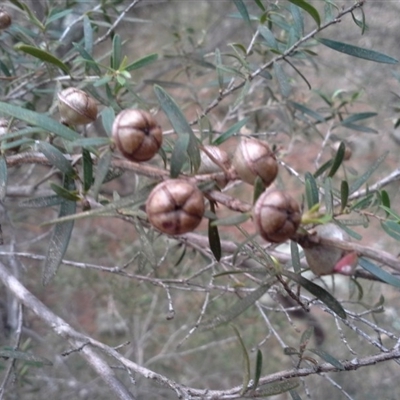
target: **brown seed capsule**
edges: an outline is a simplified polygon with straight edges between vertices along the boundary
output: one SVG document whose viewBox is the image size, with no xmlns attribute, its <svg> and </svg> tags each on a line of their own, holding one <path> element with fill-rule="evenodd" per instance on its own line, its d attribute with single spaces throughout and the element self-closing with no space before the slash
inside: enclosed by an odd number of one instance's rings
<svg viewBox="0 0 400 400">
<path fill-rule="evenodd" d="M 237 148 L 233 160 L 233 164 L 239 176 L 243 181 L 253 185 L 258 175 L 267 187 L 275 180 L 278 172 L 278 165 L 274 154 L 271 150 L 268 144 L 259 140 L 250 138 L 242 139 Z"/>
<path fill-rule="evenodd" d="M 0 10 L 0 30 L 6 29 L 11 25 L 12 21 L 12 19 L 9 13 L 3 9 L 1 7 Z"/>
<path fill-rule="evenodd" d="M 85 92 L 76 88 L 71 87 L 61 91 L 58 95 L 59 101 L 59 110 L 61 117 L 61 123 L 69 126 L 72 125 L 85 125 L 95 121 L 97 117 L 98 111 L 96 101 Z"/>
<path fill-rule="evenodd" d="M 306 260 L 311 270 L 318 276 L 336 273 L 347 275 L 353 275 L 358 262 L 358 258 L 356 252 L 347 252 L 340 249 L 322 244 L 315 241 L 310 241 L 306 237 L 298 242 L 303 247 Z M 336 239 L 344 241 L 350 241 L 350 236 L 336 225 L 332 223 L 322 225 L 318 225 L 311 234 L 317 236 L 317 238 Z"/>
<path fill-rule="evenodd" d="M 207 155 L 205 151 L 202 150 L 200 153 L 201 157 L 201 163 L 200 167 L 198 171 L 199 174 L 208 174 L 220 172 L 222 171 L 219 165 L 218 165 Z M 223 150 L 216 146 L 211 145 L 207 145 L 203 147 L 209 154 L 223 166 L 227 169 L 230 167 L 230 160 L 228 154 Z"/>
<path fill-rule="evenodd" d="M 134 109 L 126 109 L 119 113 L 113 124 L 112 135 L 117 147 L 124 157 L 132 161 L 140 162 L 150 160 L 158 151 L 162 143 L 162 130 L 152 115 L 144 110 Z"/>
<path fill-rule="evenodd" d="M 200 167 L 198 170 L 198 174 L 211 174 L 216 173 L 223 172 L 222 166 L 227 170 L 229 170 L 231 163 L 228 153 L 216 146 L 210 145 L 206 145 L 200 153 L 201 157 L 201 162 Z M 221 174 L 221 177 L 219 177 L 215 180 L 218 186 L 221 188 L 225 187 L 229 181 L 229 178 L 226 176 Z M 210 158 L 208 154 L 210 154 L 221 165 L 218 165 Z"/>
<path fill-rule="evenodd" d="M 277 243 L 282 243 L 291 237 L 297 230 L 301 221 L 301 214 L 299 204 L 287 193 L 277 190 L 269 190 L 262 193 L 254 206 L 253 213 L 253 217 L 256 228 L 259 234 L 267 241 Z"/>
<path fill-rule="evenodd" d="M 205 208 L 203 194 L 195 185 L 187 181 L 178 179 L 171 179 L 158 184 L 151 192 L 146 203 L 146 210 L 150 223 L 161 232 L 172 235 L 177 235 L 193 231 L 201 223 Z"/>
</svg>

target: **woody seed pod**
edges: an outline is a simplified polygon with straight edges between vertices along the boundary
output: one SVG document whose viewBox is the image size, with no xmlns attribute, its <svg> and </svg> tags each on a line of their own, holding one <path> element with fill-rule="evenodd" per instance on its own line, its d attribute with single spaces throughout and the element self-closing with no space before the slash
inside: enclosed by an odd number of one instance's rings
<svg viewBox="0 0 400 400">
<path fill-rule="evenodd" d="M 9 13 L 3 9 L 1 7 L 0 10 L 0 30 L 6 29 L 11 25 L 12 21 L 12 19 Z"/>
<path fill-rule="evenodd" d="M 337 248 L 329 246 L 316 242 L 307 240 L 307 238 L 299 241 L 299 243 L 303 248 L 307 263 L 314 274 L 318 276 L 336 273 L 347 275 L 353 275 L 358 262 L 358 258 L 356 252 L 347 252 Z M 336 239 L 344 241 L 350 241 L 350 236 L 336 225 L 332 223 L 322 225 L 318 225 L 311 234 L 317 236 L 317 238 Z"/>
<path fill-rule="evenodd" d="M 284 242 L 292 236 L 297 230 L 301 221 L 301 214 L 299 204 L 287 193 L 277 190 L 269 190 L 261 194 L 254 206 L 253 213 L 253 217 L 256 228 L 259 234 L 267 241 L 275 243 L 280 243 Z"/>
<path fill-rule="evenodd" d="M 134 109 L 126 109 L 119 113 L 113 124 L 112 131 L 113 138 L 117 147 L 124 157 L 132 161 L 140 162 L 150 160 L 158 151 L 162 143 L 162 130 L 152 115 L 144 110 Z"/>
<path fill-rule="evenodd" d="M 70 87 L 58 93 L 59 103 L 59 110 L 61 117 L 61 123 L 69 126 L 72 125 L 85 125 L 95 121 L 98 113 L 97 105 L 94 99 L 89 96 L 86 92 L 76 88 Z"/>
<path fill-rule="evenodd" d="M 266 143 L 256 139 L 248 138 L 242 139 L 237 148 L 233 160 L 233 164 L 239 176 L 243 181 L 253 185 L 257 176 L 259 176 L 267 188 L 275 179 L 278 172 L 278 165 L 274 154 Z"/>
<path fill-rule="evenodd" d="M 217 165 L 209 156 L 203 149 L 200 153 L 201 157 L 201 163 L 197 173 L 202 174 L 211 174 L 220 172 L 224 172 L 223 171 L 220 166 L 221 164 L 226 170 L 230 169 L 231 163 L 228 153 L 216 146 L 210 145 L 206 145 L 204 148 L 220 165 Z M 225 187 L 229 180 L 229 177 L 225 176 L 218 177 L 215 181 L 220 188 Z"/>
<path fill-rule="evenodd" d="M 146 210 L 150 223 L 161 232 L 172 235 L 178 235 L 193 231 L 201 222 L 205 209 L 203 193 L 195 185 L 187 181 L 179 179 L 171 179 L 158 184 L 151 192 L 146 203 Z"/>
<path fill-rule="evenodd" d="M 200 151 L 201 159 L 201 164 L 198 170 L 198 174 L 208 174 L 220 172 L 222 171 L 219 165 L 218 165 L 207 155 L 205 151 Z M 211 154 L 214 159 L 216 160 L 227 169 L 230 167 L 230 160 L 228 154 L 223 150 L 216 146 L 212 145 L 203 146 L 207 152 Z"/>
</svg>

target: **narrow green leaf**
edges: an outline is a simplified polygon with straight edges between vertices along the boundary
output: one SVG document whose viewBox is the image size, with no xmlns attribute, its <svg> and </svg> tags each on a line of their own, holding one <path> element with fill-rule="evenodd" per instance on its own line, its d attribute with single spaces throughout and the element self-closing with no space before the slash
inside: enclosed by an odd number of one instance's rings
<svg viewBox="0 0 400 400">
<path fill-rule="evenodd" d="M 223 70 L 221 70 L 222 63 L 222 59 L 220 51 L 217 47 L 215 50 L 215 60 L 217 76 L 219 89 L 222 90 L 224 86 L 224 77 Z"/>
<path fill-rule="evenodd" d="M 47 29 L 52 23 L 56 21 L 64 18 L 69 15 L 73 13 L 73 10 L 71 9 L 67 9 L 62 11 L 61 11 L 53 14 L 47 18 L 46 17 L 45 23 Z"/>
<path fill-rule="evenodd" d="M 97 169 L 95 174 L 95 178 L 93 186 L 93 195 L 96 200 L 97 200 L 100 189 L 108 173 L 111 162 L 112 155 L 111 151 L 107 150 L 100 158 L 98 162 Z"/>
<path fill-rule="evenodd" d="M 60 264 L 69 244 L 70 239 L 74 224 L 74 220 L 70 221 L 58 223 L 55 227 L 50 241 L 43 270 L 42 281 L 44 285 L 49 283 L 56 273 Z M 76 202 L 66 200 L 61 203 L 59 214 L 59 218 L 75 214 L 76 210 Z M 75 190 L 75 183 L 67 177 L 65 177 L 64 187 L 68 191 Z"/>
<path fill-rule="evenodd" d="M 341 229 L 345 231 L 348 235 L 357 240 L 361 240 L 362 239 L 362 235 L 361 235 L 348 227 L 349 224 L 345 224 L 344 221 L 345 220 L 341 220 L 335 219 L 334 221 Z"/>
<path fill-rule="evenodd" d="M 232 106 L 232 107 L 236 109 L 238 105 L 242 103 L 248 94 L 251 87 L 250 85 L 250 81 L 248 80 L 246 80 L 244 85 L 240 91 L 239 95 L 235 100 Z"/>
<path fill-rule="evenodd" d="M 116 210 L 122 210 L 128 208 L 129 208 L 129 216 L 133 217 L 137 215 L 142 215 L 143 217 L 143 212 L 135 212 L 139 206 L 144 204 L 149 194 L 149 190 L 145 190 L 140 193 L 132 198 L 130 197 L 119 200 L 100 208 L 93 209 L 76 214 L 66 216 L 57 218 L 46 222 L 41 224 L 41 226 L 45 226 L 50 225 L 57 224 L 61 222 L 73 221 L 81 219 L 96 217 L 101 216 L 116 216 L 121 215 L 120 211 L 117 214 Z"/>
<path fill-rule="evenodd" d="M 6 196 L 8 174 L 7 165 L 5 158 L 2 154 L 0 157 L 0 202 L 3 202 Z"/>
<path fill-rule="evenodd" d="M 347 181 L 342 181 L 341 184 L 341 211 L 343 212 L 345 209 L 346 208 L 349 196 L 349 186 Z"/>
<path fill-rule="evenodd" d="M 89 147 L 98 147 L 108 145 L 112 144 L 110 138 L 106 137 L 94 137 L 86 138 L 82 137 L 72 142 L 72 146 L 77 147 L 77 146 L 86 148 Z"/>
<path fill-rule="evenodd" d="M 190 139 L 189 134 L 181 134 L 176 142 L 171 155 L 170 166 L 170 174 L 171 178 L 177 178 L 181 172 L 184 165 L 187 160 L 187 150 L 189 145 Z"/>
<path fill-rule="evenodd" d="M 299 382 L 291 379 L 285 381 L 277 383 L 271 383 L 266 385 L 262 385 L 256 393 L 257 398 L 258 397 L 262 396 L 265 397 L 274 396 L 291 390 L 299 386 Z"/>
<path fill-rule="evenodd" d="M 292 400 L 302 400 L 299 394 L 293 389 L 292 389 L 290 390 L 289 391 L 290 396 L 291 394 Z"/>
<path fill-rule="evenodd" d="M 392 216 L 392 217 L 396 219 L 396 224 L 399 220 L 400 222 L 400 215 L 390 208 L 384 205 L 381 205 L 380 208 L 384 210 L 387 214 Z"/>
<path fill-rule="evenodd" d="M 255 370 L 255 374 L 252 387 L 253 390 L 257 389 L 258 385 L 262 372 L 262 361 L 263 363 L 262 352 L 261 353 L 260 349 L 257 349 L 256 363 Z"/>
<path fill-rule="evenodd" d="M 246 7 L 242 0 L 233 0 L 234 3 L 240 14 L 242 18 L 246 23 L 250 24 L 250 18 Z"/>
<path fill-rule="evenodd" d="M 371 50 L 340 42 L 329 39 L 323 38 L 316 38 L 320 43 L 330 48 L 339 52 L 344 53 L 351 56 L 368 60 L 380 63 L 397 64 L 398 60 L 381 53 Z"/>
<path fill-rule="evenodd" d="M 251 217 L 248 213 L 241 213 L 243 214 L 239 214 L 227 217 L 222 219 L 218 219 L 211 222 L 212 226 L 228 226 L 239 225 L 246 221 Z"/>
<path fill-rule="evenodd" d="M 346 312 L 338 301 L 328 292 L 324 289 L 298 274 L 292 272 L 290 271 L 284 270 L 280 272 L 285 276 L 291 279 L 303 287 L 315 296 L 340 317 L 346 319 L 347 317 Z"/>
<path fill-rule="evenodd" d="M 198 327 L 202 330 L 206 330 L 215 328 L 223 324 L 228 323 L 232 321 L 240 315 L 250 307 L 266 293 L 273 284 L 276 279 L 269 279 L 271 280 L 262 284 L 256 289 L 251 293 L 245 297 L 237 301 L 227 310 L 224 313 L 217 316 L 210 321 L 206 321 L 202 324 Z"/>
<path fill-rule="evenodd" d="M 60 205 L 64 200 L 60 196 L 56 195 L 49 195 L 51 196 L 46 196 L 29 199 L 24 200 L 19 203 L 19 207 L 24 208 L 41 208 L 52 207 L 58 205 Z"/>
<path fill-rule="evenodd" d="M 87 52 L 91 55 L 93 52 L 93 32 L 90 20 L 86 14 L 83 17 L 84 40 L 84 47 Z"/>
<path fill-rule="evenodd" d="M 33 46 L 28 45 L 24 44 L 17 44 L 14 49 L 21 51 L 30 55 L 44 62 L 53 64 L 59 68 L 64 72 L 69 75 L 70 71 L 67 65 L 57 58 L 48 52 Z"/>
<path fill-rule="evenodd" d="M 136 230 L 138 234 L 141 245 L 141 251 L 149 262 L 152 268 L 156 268 L 157 266 L 157 257 L 154 250 L 154 245 L 152 241 L 150 240 L 149 236 L 145 231 L 142 225 L 137 218 L 134 218 L 134 222 L 133 222 Z"/>
<path fill-rule="evenodd" d="M 110 139 L 112 136 L 112 127 L 115 117 L 115 112 L 113 108 L 111 107 L 105 107 L 100 114 L 102 119 L 102 124 L 107 134 Z"/>
<path fill-rule="evenodd" d="M 342 124 L 342 126 L 346 127 L 346 128 L 361 132 L 366 133 L 370 133 L 375 134 L 379 133 L 378 131 L 372 128 L 361 125 L 358 125 L 350 123 L 345 123 L 347 124 Z"/>
<path fill-rule="evenodd" d="M 383 229 L 387 234 L 393 238 L 398 241 L 400 241 L 400 226 L 398 222 L 396 221 L 392 221 L 388 220 L 390 221 L 385 221 L 381 222 L 381 225 Z"/>
<path fill-rule="evenodd" d="M 313 175 L 314 178 L 318 178 L 320 176 L 331 167 L 333 163 L 333 159 L 331 159 L 326 162 L 319 168 L 317 170 Z"/>
<path fill-rule="evenodd" d="M 357 113 L 350 116 L 342 121 L 341 122 L 342 125 L 350 124 L 362 120 L 374 117 L 378 115 L 378 113 L 374 112 L 365 112 L 361 113 Z"/>
<path fill-rule="evenodd" d="M 236 123 L 213 141 L 213 145 L 217 146 L 224 142 L 231 137 L 236 135 L 236 133 L 240 131 L 243 126 L 245 126 L 249 119 L 249 118 L 246 117 Z"/>
<path fill-rule="evenodd" d="M 217 261 L 220 261 L 222 253 L 221 248 L 220 236 L 219 235 L 218 227 L 214 225 L 212 225 L 212 221 L 213 220 L 209 219 L 208 224 L 208 237 L 210 249 L 212 250 L 214 256 Z M 215 213 L 215 206 L 214 202 L 210 202 L 210 207 L 212 212 Z"/>
<path fill-rule="evenodd" d="M 71 141 L 80 137 L 76 132 L 58 122 L 51 118 L 43 114 L 39 113 L 6 103 L 0 101 L 0 112 L 26 122 L 29 124 L 37 126 L 45 130 L 63 138 L 69 141 Z"/>
<path fill-rule="evenodd" d="M 304 22 L 303 15 L 299 7 L 291 3 L 290 7 L 290 11 L 292 15 L 294 24 L 293 25 L 295 33 L 295 39 L 297 40 L 304 36 Z"/>
<path fill-rule="evenodd" d="M 122 44 L 121 37 L 119 34 L 115 34 L 113 38 L 112 49 L 112 53 L 110 61 L 110 65 L 112 69 L 117 70 L 118 70 L 121 64 L 121 56 Z"/>
<path fill-rule="evenodd" d="M 131 71 L 145 67 L 153 63 L 158 60 L 158 56 L 157 52 L 152 54 L 148 55 L 141 58 L 128 65 L 124 70 L 127 71 Z"/>
<path fill-rule="evenodd" d="M 289 96 L 291 92 L 291 85 L 290 85 L 288 76 L 287 76 L 282 67 L 277 61 L 273 65 L 276 78 L 277 78 L 282 96 L 285 98 Z"/>
<path fill-rule="evenodd" d="M 299 103 L 292 101 L 288 101 L 288 103 L 294 107 L 296 109 L 304 114 L 308 115 L 320 122 L 325 122 L 325 117 L 324 117 L 315 111 Z"/>
<path fill-rule="evenodd" d="M 312 174 L 308 172 L 306 172 L 305 177 L 305 182 L 306 196 L 307 206 L 309 210 L 313 208 L 315 205 L 319 203 L 319 193 L 318 189 L 317 184 Z"/>
<path fill-rule="evenodd" d="M 154 90 L 162 108 L 165 113 L 166 114 L 178 136 L 183 135 L 189 135 L 190 137 L 189 143 L 187 147 L 187 151 L 191 164 L 193 167 L 194 171 L 197 171 L 199 167 L 201 162 L 200 153 L 198 146 L 198 141 L 185 117 L 180 109 L 174 100 L 162 87 L 155 85 Z"/>
<path fill-rule="evenodd" d="M 63 173 L 67 175 L 74 176 L 75 172 L 69 160 L 67 160 L 64 154 L 59 150 L 48 142 L 40 141 L 36 141 L 35 143 L 38 150 L 43 153 L 48 160 L 53 166 L 57 168 Z"/>
<path fill-rule="evenodd" d="M 266 11 L 266 9 L 263 4 L 261 0 L 254 0 L 254 1 L 260 9 L 264 12 Z"/>
<path fill-rule="evenodd" d="M 50 366 L 53 365 L 52 362 L 47 359 L 24 351 L 12 349 L 3 348 L 1 349 L 0 350 L 0 358 L 4 358 L 9 359 L 9 358 L 17 360 L 21 360 L 29 363 L 29 365 L 33 366 L 40 367 L 44 365 Z"/>
<path fill-rule="evenodd" d="M 18 148 L 23 145 L 34 145 L 34 140 L 32 139 L 23 138 L 18 140 L 17 140 L 6 143 L 3 142 L 1 145 L 1 149 L 4 151 L 6 151 L 12 149 Z"/>
<path fill-rule="evenodd" d="M 314 327 L 312 326 L 310 326 L 303 332 L 300 341 L 300 347 L 301 351 L 305 351 L 304 350 L 307 346 L 311 338 L 314 334 Z"/>
<path fill-rule="evenodd" d="M 387 208 L 390 209 L 391 205 L 390 198 L 388 192 L 385 190 L 381 190 L 380 193 L 382 205 Z"/>
<path fill-rule="evenodd" d="M 344 159 L 346 147 L 344 142 L 340 142 L 339 148 L 338 149 L 333 160 L 333 163 L 331 168 L 328 174 L 328 177 L 333 177 L 340 167 Z"/>
<path fill-rule="evenodd" d="M 271 30 L 266 27 L 267 26 L 261 25 L 258 27 L 258 31 L 261 35 L 269 47 L 273 49 L 279 49 L 278 42 L 277 42 L 275 37 Z"/>
<path fill-rule="evenodd" d="M 290 242 L 291 256 L 291 257 L 293 268 L 296 273 L 300 273 L 302 267 L 301 266 L 299 251 L 297 243 L 291 240 Z"/>
<path fill-rule="evenodd" d="M 86 149 L 83 148 L 82 151 L 83 176 L 83 188 L 85 192 L 88 192 L 93 182 L 93 164 L 90 152 Z"/>
<path fill-rule="evenodd" d="M 324 181 L 324 193 L 325 205 L 326 209 L 325 214 L 328 215 L 332 216 L 334 207 L 333 202 L 332 183 L 332 179 L 328 176 Z"/>
<path fill-rule="evenodd" d="M 372 165 L 363 175 L 350 185 L 350 194 L 354 193 L 356 191 L 363 185 L 364 185 L 374 172 L 378 169 L 381 164 L 385 159 L 389 152 L 387 150 L 383 155 L 378 158 Z"/>
<path fill-rule="evenodd" d="M 79 195 L 70 191 L 65 188 L 54 183 L 50 183 L 50 185 L 51 189 L 55 192 L 57 196 L 62 198 L 62 199 L 75 202 L 80 200 L 80 199 Z"/>
<path fill-rule="evenodd" d="M 249 384 L 250 380 L 250 358 L 242 338 L 237 328 L 232 324 L 231 327 L 232 327 L 239 342 L 240 347 L 241 349 L 243 360 L 243 369 L 244 367 L 243 376 L 241 394 L 244 394 L 248 389 Z"/>
<path fill-rule="evenodd" d="M 371 193 L 367 195 L 367 196 L 356 202 L 350 206 L 350 210 L 360 210 L 369 208 L 374 202 L 375 200 L 375 194 Z"/>
<path fill-rule="evenodd" d="M 321 20 L 318 12 L 312 5 L 307 2 L 303 0 L 287 0 L 291 3 L 301 8 L 305 11 L 313 18 L 317 25 L 319 27 L 321 23 Z"/>
<path fill-rule="evenodd" d="M 341 362 L 331 355 L 323 350 L 319 349 L 307 349 L 311 352 L 317 355 L 323 359 L 325 361 L 332 365 L 336 368 L 340 370 L 345 370 L 345 368 Z"/>
<path fill-rule="evenodd" d="M 72 43 L 75 49 L 86 63 L 97 75 L 101 76 L 103 75 L 98 65 L 98 64 L 90 54 L 80 45 L 76 43 Z"/>
</svg>

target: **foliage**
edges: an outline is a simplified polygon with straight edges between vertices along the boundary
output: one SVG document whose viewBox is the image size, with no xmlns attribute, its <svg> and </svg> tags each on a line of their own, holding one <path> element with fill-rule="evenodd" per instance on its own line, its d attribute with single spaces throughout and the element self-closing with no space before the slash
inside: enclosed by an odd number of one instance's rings
<svg viewBox="0 0 400 400">
<path fill-rule="evenodd" d="M 39 389 L 43 397 L 56 385 L 59 393 L 70 393 L 60 380 L 69 379 L 88 398 L 183 398 L 188 399 L 263 398 L 288 391 L 292 398 L 321 397 L 313 384 L 325 378 L 333 392 L 351 398 L 351 385 L 336 374 L 399 358 L 399 336 L 390 315 L 380 319 L 384 304 L 395 308 L 400 261 L 376 244 L 376 237 L 385 237 L 385 243 L 400 241 L 400 217 L 390 187 L 400 173 L 387 165 L 389 150 L 367 157 L 358 153 L 350 137 L 367 138 L 380 132 L 374 122 L 380 114 L 363 101 L 363 91 L 337 88 L 330 93 L 320 89 L 317 74 L 331 53 L 368 63 L 396 65 L 397 60 L 383 52 L 336 39 L 341 20 L 352 21 L 361 35 L 369 33 L 364 0 L 353 1 L 344 8 L 336 1 L 313 2 L 304 0 L 205 2 L 192 2 L 181 26 L 176 15 L 179 2 L 159 3 L 167 20 L 160 22 L 152 2 L 107 0 L 99 3 L 52 0 L 31 3 L 9 0 L 3 8 L 12 15 L 12 25 L 1 32 L 0 69 L 0 116 L 8 121 L 1 136 L 0 195 L 3 210 L 2 227 L 4 245 L 0 253 L 0 278 L 7 292 L 0 304 L 5 313 L 4 342 L 0 349 L 2 377 L 0 400 L 13 392 L 31 399 Z M 241 182 L 233 169 L 224 166 L 214 173 L 200 174 L 204 146 L 215 145 L 231 153 L 244 135 L 268 142 L 281 168 L 275 187 L 293 194 L 303 209 L 302 225 L 289 243 L 265 243 L 255 232 L 251 218 L 252 204 L 266 187 L 257 179 L 254 187 Z M 193 232 L 170 237 L 151 228 L 145 210 L 146 200 L 157 182 L 176 177 L 189 180 L 200 188 L 208 202 L 202 225 Z M 360 259 L 354 277 L 316 277 L 308 271 L 301 247 L 296 244 L 315 225 L 333 221 L 353 239 L 322 243 L 344 251 L 356 251 Z M 149 110 L 163 128 L 163 146 L 151 162 L 140 163 L 124 160 L 115 148 L 112 131 L 115 115 L 128 107 Z M 98 120 L 87 126 L 67 126 L 59 122 L 57 93 L 69 85 L 83 90 L 95 99 L 100 109 Z M 97 313 L 90 326 L 80 326 L 71 308 L 75 301 L 82 312 Z M 150 25 L 152 42 L 137 46 L 135 34 Z M 229 27 L 227 37 L 213 33 L 215 23 Z M 301 333 L 291 319 L 300 316 L 308 327 Z M 87 383 L 96 375 L 102 379 L 101 389 Z M 69 377 L 58 364 L 81 371 Z M 219 16 L 210 22 L 198 22 L 214 13 Z M 79 353 L 94 372 L 76 360 Z M 386 168 L 391 168 L 384 178 L 376 178 Z M 316 348 L 308 348 L 311 340 L 316 340 Z M 309 314 L 311 306 L 321 312 Z"/>
</svg>

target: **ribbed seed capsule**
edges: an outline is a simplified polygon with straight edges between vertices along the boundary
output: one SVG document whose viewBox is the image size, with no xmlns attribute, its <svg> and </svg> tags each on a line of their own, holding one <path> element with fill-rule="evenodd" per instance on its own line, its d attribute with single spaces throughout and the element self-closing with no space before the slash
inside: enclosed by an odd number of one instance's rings
<svg viewBox="0 0 400 400">
<path fill-rule="evenodd" d="M 140 162 L 150 160 L 158 151 L 162 143 L 162 130 L 153 116 L 146 111 L 137 109 L 128 109 L 120 112 L 113 123 L 112 134 L 117 147 L 124 157 L 132 161 Z"/>
<path fill-rule="evenodd" d="M 12 21 L 11 15 L 6 11 L 4 9 L 0 8 L 0 30 L 6 29 L 11 25 Z"/>
<path fill-rule="evenodd" d="M 264 192 L 258 199 L 253 210 L 253 217 L 256 228 L 259 234 L 267 241 L 275 243 L 280 243 L 284 242 L 292 236 L 297 230 L 301 221 L 301 214 L 299 204 L 291 196 L 284 192 L 277 190 L 270 190 Z"/>
<path fill-rule="evenodd" d="M 223 171 L 220 166 L 221 164 L 227 171 L 231 166 L 231 162 L 228 153 L 216 146 L 212 145 L 207 145 L 200 151 L 201 158 L 201 162 L 200 166 L 198 170 L 198 174 L 211 174 L 220 172 L 224 172 Z M 221 176 L 216 179 L 217 185 L 221 188 L 225 187 L 229 180 L 228 176 Z M 209 157 L 209 153 L 220 165 L 217 164 Z"/>
<path fill-rule="evenodd" d="M 61 118 L 61 123 L 69 126 L 78 125 L 85 125 L 95 121 L 98 113 L 97 105 L 94 99 L 89 96 L 86 92 L 76 88 L 70 87 L 58 93 L 59 103 L 59 110 Z"/>
<path fill-rule="evenodd" d="M 227 169 L 230 167 L 230 160 L 227 152 L 214 145 L 207 145 L 203 147 L 206 151 L 201 150 L 200 154 L 201 156 L 201 162 L 200 167 L 198 171 L 199 174 L 208 174 L 220 172 L 222 171 L 219 165 L 218 165 L 207 155 L 206 150 L 216 160 L 223 166 Z"/>
<path fill-rule="evenodd" d="M 233 164 L 239 176 L 243 181 L 253 185 L 257 176 L 259 176 L 267 188 L 275 179 L 278 172 L 278 164 L 274 155 L 267 143 L 251 138 L 243 138 L 237 147 L 234 155 Z"/>
<path fill-rule="evenodd" d="M 337 248 L 310 241 L 306 238 L 298 242 L 303 247 L 305 256 L 310 269 L 318 276 L 336 273 L 347 275 L 353 275 L 358 262 L 358 258 L 356 252 L 347 252 Z M 350 236 L 336 225 L 332 223 L 322 225 L 318 225 L 312 233 L 318 238 L 335 239 L 345 241 L 347 242 L 351 240 Z"/>
<path fill-rule="evenodd" d="M 172 235 L 177 235 L 193 231 L 201 222 L 205 209 L 203 193 L 195 185 L 187 181 L 178 179 L 170 179 L 159 184 L 152 190 L 146 203 L 146 210 L 150 223 L 161 232 Z"/>
</svg>

